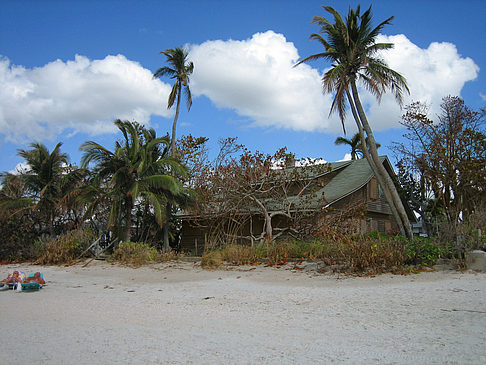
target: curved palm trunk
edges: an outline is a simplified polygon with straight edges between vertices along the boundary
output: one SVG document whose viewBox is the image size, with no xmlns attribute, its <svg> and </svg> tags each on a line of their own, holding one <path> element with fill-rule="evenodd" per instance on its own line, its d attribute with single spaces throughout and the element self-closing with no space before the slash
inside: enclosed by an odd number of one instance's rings
<svg viewBox="0 0 486 365">
<path fill-rule="evenodd" d="M 174 118 L 172 127 L 171 144 L 170 148 L 171 156 L 174 157 L 176 153 L 176 148 L 175 144 L 176 140 L 176 126 L 178 119 L 180 107 L 181 92 L 181 88 L 179 87 L 177 94 L 176 112 Z"/>
<path fill-rule="evenodd" d="M 381 175 L 377 172 L 377 168 L 374 162 L 369 153 L 368 147 L 366 143 L 366 139 L 362 124 L 360 120 L 355 107 L 354 102 L 351 96 L 347 90 L 347 96 L 349 101 L 353 116 L 355 120 L 358 127 L 361 143 L 363 147 L 362 152 L 364 156 L 370 165 L 379 183 L 382 187 L 387 201 L 394 216 L 400 231 L 402 235 L 406 235 L 403 223 L 399 218 L 399 214 L 394 204 L 391 196 L 387 189 L 383 188 L 386 185 Z"/>
<path fill-rule="evenodd" d="M 179 114 L 180 107 L 181 91 L 181 87 L 178 90 L 177 96 L 176 111 L 173 122 L 171 140 L 170 153 L 171 157 L 175 157 L 176 153 L 176 126 Z M 170 203 L 167 203 L 166 208 L 166 214 L 167 220 L 163 227 L 163 251 L 170 251 L 169 236 L 169 220 L 171 216 L 172 208 Z"/>
<path fill-rule="evenodd" d="M 392 213 L 396 214 L 395 218 L 398 224 L 403 226 L 403 229 L 407 238 L 411 240 L 414 239 L 409 220 L 395 185 L 389 174 L 387 172 L 380 160 L 377 151 L 376 144 L 373 133 L 367 119 L 360 101 L 355 81 L 351 81 L 351 85 L 353 98 L 362 126 L 365 131 L 368 138 L 369 150 L 371 155 L 371 159 L 374 163 L 376 177 L 381 177 L 382 181 L 381 183 L 387 199 L 390 198 L 389 205 L 394 207 L 395 209 L 392 208 Z M 362 149 L 365 154 L 367 149 L 366 147 Z M 389 193 L 389 197 L 385 188 L 388 188 Z"/>
</svg>

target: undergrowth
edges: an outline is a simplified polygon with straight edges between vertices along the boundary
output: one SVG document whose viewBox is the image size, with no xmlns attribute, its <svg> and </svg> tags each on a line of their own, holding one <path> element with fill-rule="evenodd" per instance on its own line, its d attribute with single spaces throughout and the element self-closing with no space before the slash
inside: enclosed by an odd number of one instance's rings
<svg viewBox="0 0 486 365">
<path fill-rule="evenodd" d="M 334 234 L 325 239 L 309 241 L 292 240 L 272 242 L 263 242 L 254 247 L 242 245 L 229 245 L 207 251 L 202 256 L 201 265 L 205 268 L 218 268 L 224 263 L 243 265 L 250 264 L 256 261 L 263 261 L 269 266 L 286 264 L 288 260 L 321 260 L 335 271 L 355 273 L 368 273 L 372 274 L 388 272 L 406 272 L 406 267 L 412 265 L 419 266 L 430 266 L 435 264 L 439 258 L 447 257 L 450 253 L 450 248 L 441 245 L 435 240 L 418 238 L 412 242 L 401 236 L 390 236 L 374 232 L 370 234 L 358 236 Z"/>
<path fill-rule="evenodd" d="M 145 243 L 133 242 L 122 242 L 119 246 L 113 253 L 109 259 L 109 261 L 114 262 L 118 262 L 124 265 L 133 266 L 137 267 L 151 263 L 156 261 L 158 254 L 156 249 Z"/>
<path fill-rule="evenodd" d="M 93 241 L 94 237 L 93 233 L 87 229 L 79 229 L 77 230 L 73 230 L 45 242 L 41 241 L 36 241 L 33 245 L 39 256 L 35 261 L 36 264 L 45 265 L 54 265 L 71 264 L 78 256 Z"/>
</svg>

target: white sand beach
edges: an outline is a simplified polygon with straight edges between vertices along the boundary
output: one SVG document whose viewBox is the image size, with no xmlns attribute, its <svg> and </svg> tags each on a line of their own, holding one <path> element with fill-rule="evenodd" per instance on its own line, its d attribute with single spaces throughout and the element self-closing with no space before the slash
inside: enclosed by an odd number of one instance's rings
<svg viewBox="0 0 486 365">
<path fill-rule="evenodd" d="M 360 278 L 317 273 L 310 264 L 303 270 L 290 270 L 290 266 L 279 268 L 245 266 L 228 270 L 207 271 L 192 263 L 166 263 L 135 269 L 93 260 L 88 266 L 46 267 L 23 265 L 0 265 L 0 276 L 5 277 L 16 268 L 26 272 L 42 271 L 48 283 L 41 291 L 31 293 L 6 290 L 0 292 L 1 364 L 321 364 L 334 363 L 357 364 L 486 364 L 486 273 L 446 271 L 430 272 L 407 276 L 387 275 Z"/>
</svg>

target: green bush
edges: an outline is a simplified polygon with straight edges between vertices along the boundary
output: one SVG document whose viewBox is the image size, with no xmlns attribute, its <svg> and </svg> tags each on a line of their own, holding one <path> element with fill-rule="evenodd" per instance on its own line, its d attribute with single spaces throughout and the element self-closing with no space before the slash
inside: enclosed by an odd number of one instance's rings
<svg viewBox="0 0 486 365">
<path fill-rule="evenodd" d="M 149 245 L 145 243 L 137 242 L 122 242 L 118 248 L 114 252 L 108 261 L 115 261 L 125 265 L 137 267 L 143 265 L 153 262 L 157 260 L 157 250 Z"/>
<path fill-rule="evenodd" d="M 419 238 L 415 238 L 414 241 L 407 242 L 406 246 L 406 250 L 408 258 L 408 262 L 412 264 L 419 265 L 423 265 L 427 266 L 434 265 L 438 259 L 445 257 L 451 253 L 450 246 L 446 246 L 442 245 L 435 241 L 431 239 Z"/>
</svg>

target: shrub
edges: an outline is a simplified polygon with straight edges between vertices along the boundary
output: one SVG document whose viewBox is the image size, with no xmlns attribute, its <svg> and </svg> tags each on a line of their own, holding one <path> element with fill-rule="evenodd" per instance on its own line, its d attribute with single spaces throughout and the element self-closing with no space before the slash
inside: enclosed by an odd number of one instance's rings
<svg viewBox="0 0 486 365">
<path fill-rule="evenodd" d="M 87 248 L 94 238 L 94 234 L 88 229 L 79 229 L 77 230 L 70 231 L 55 238 L 51 239 L 44 243 L 41 241 L 34 242 L 34 251 L 38 250 L 41 254 L 35 262 L 36 264 L 47 265 L 52 265 L 69 264 L 73 262 L 83 250 Z"/>
<path fill-rule="evenodd" d="M 233 264 L 240 265 L 247 265 L 255 261 L 256 257 L 256 250 L 250 246 L 238 245 L 228 245 L 220 250 L 222 260 Z"/>
<path fill-rule="evenodd" d="M 450 246 L 441 245 L 438 241 L 434 241 L 430 239 L 418 238 L 413 241 L 407 242 L 406 246 L 406 250 L 408 257 L 408 262 L 412 264 L 429 266 L 430 265 L 434 265 L 437 261 L 439 259 L 446 256 L 451 253 Z"/>
<path fill-rule="evenodd" d="M 159 262 L 165 262 L 172 261 L 177 259 L 181 256 L 183 256 L 182 254 L 178 254 L 176 251 L 172 250 L 168 251 L 157 252 L 156 257 L 156 261 Z"/>
<path fill-rule="evenodd" d="M 222 252 L 215 250 L 217 251 L 208 251 L 203 254 L 201 260 L 201 267 L 208 269 L 214 269 L 220 267 L 223 263 L 223 259 L 221 253 Z"/>
<path fill-rule="evenodd" d="M 127 242 L 122 242 L 118 248 L 114 252 L 110 258 L 110 261 L 116 261 L 122 264 L 130 266 L 136 266 L 136 267 L 153 262 L 157 259 L 157 250 L 145 243 Z"/>
<path fill-rule="evenodd" d="M 406 263 L 407 257 L 404 240 L 399 237 L 388 237 L 375 233 L 369 235 L 350 237 L 343 236 L 340 240 L 332 240 L 324 244 L 322 258 L 328 263 L 343 265 L 343 270 L 354 272 L 359 272 L 380 273 L 399 270 Z"/>
</svg>

